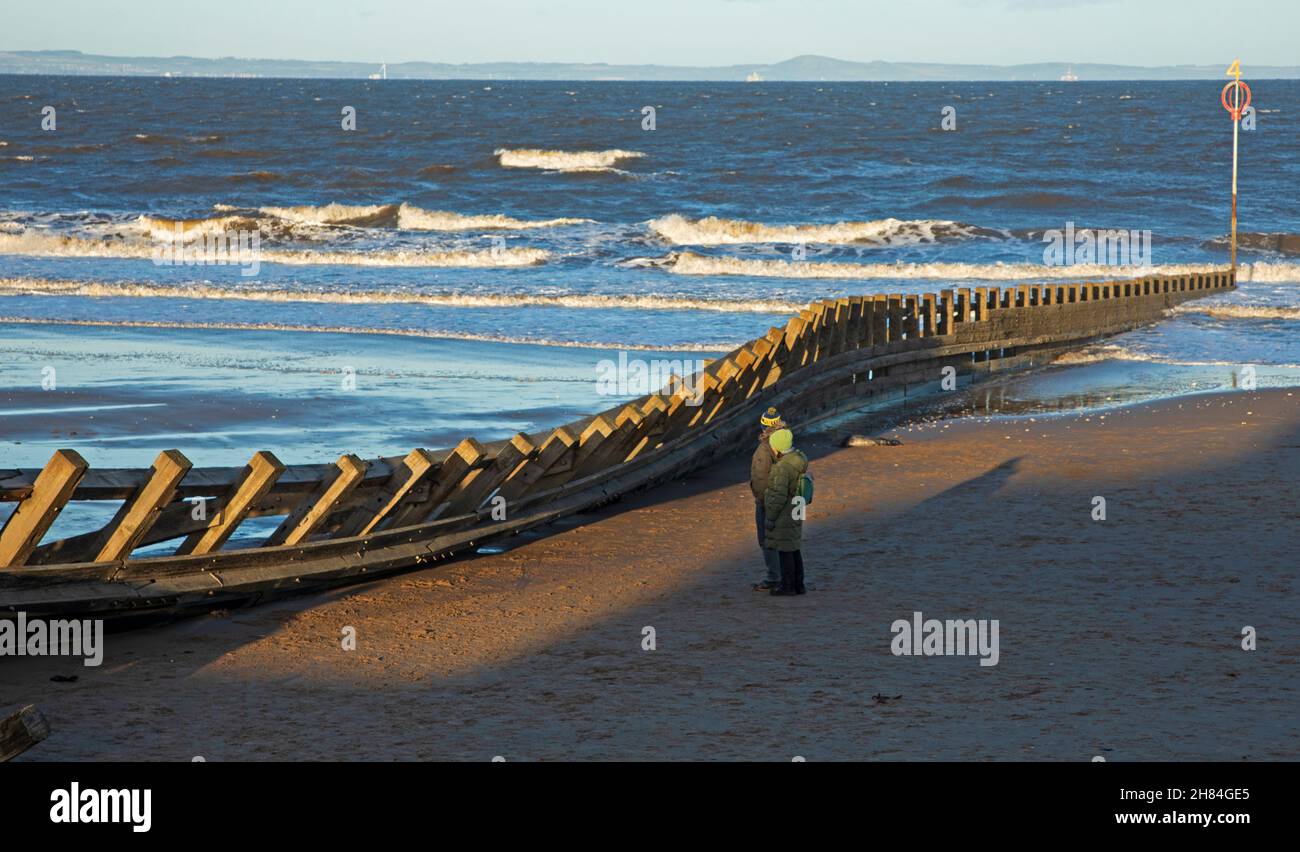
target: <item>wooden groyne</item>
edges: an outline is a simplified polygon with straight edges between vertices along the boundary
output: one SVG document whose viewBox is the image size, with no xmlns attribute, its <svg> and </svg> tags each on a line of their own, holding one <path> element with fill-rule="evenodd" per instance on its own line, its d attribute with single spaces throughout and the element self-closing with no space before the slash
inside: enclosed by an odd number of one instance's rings
<svg viewBox="0 0 1300 852">
<path fill-rule="evenodd" d="M 450 450 L 413 449 L 408 455 L 365 460 L 349 454 L 328 465 L 285 465 L 270 452 L 256 452 L 244 467 L 194 468 L 178 449 L 161 452 L 148 469 L 95 469 L 72 449 L 57 451 L 43 470 L 0 470 L 0 500 L 19 504 L 0 532 L 0 618 L 6 614 L 124 613 L 223 606 L 362 579 L 436 561 L 642 489 L 753 443 L 757 410 L 777 404 L 796 429 L 826 417 L 936 388 L 946 373 L 966 384 L 992 372 L 1046 363 L 1060 352 L 1158 320 L 1180 302 L 1235 288 L 1234 273 L 1226 269 L 1185 276 L 1155 276 L 1121 281 L 951 289 L 928 294 L 866 296 L 817 302 L 787 322 L 711 363 L 691 381 L 675 381 L 655 393 L 555 429 L 484 444 L 469 437 Z M 43 540 L 68 501 L 120 501 L 120 509 L 102 529 L 58 540 Z M 283 520 L 264 541 L 230 550 L 224 546 L 246 520 L 277 515 Z M 177 540 L 174 555 L 132 557 L 140 546 Z"/>
</svg>

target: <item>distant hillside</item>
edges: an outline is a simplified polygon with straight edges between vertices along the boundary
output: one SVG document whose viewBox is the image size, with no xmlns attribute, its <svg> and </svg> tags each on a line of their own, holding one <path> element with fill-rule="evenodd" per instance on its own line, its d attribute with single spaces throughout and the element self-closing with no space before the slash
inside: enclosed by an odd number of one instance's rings
<svg viewBox="0 0 1300 852">
<path fill-rule="evenodd" d="M 769 81 L 1055 81 L 1070 71 L 1081 80 L 1125 80 L 1222 79 L 1225 64 L 1152 67 L 1063 62 L 1005 66 L 906 62 L 855 62 L 808 54 L 777 63 L 710 67 L 565 63 L 495 63 L 455 64 L 431 62 L 392 63 L 385 67 L 388 79 L 641 80 L 714 81 L 764 80 Z M 364 79 L 381 73 L 381 63 L 226 58 L 164 57 L 117 57 L 86 54 L 76 51 L 0 51 L 0 74 L 330 78 Z M 1300 66 L 1250 66 L 1247 71 L 1252 79 L 1300 78 Z"/>
</svg>

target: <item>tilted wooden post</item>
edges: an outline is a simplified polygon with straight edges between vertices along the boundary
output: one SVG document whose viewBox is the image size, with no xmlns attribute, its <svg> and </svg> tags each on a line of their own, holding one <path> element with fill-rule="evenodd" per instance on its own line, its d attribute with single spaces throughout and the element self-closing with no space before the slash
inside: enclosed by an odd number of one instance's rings
<svg viewBox="0 0 1300 852">
<path fill-rule="evenodd" d="M 235 531 L 248 514 L 275 484 L 285 467 L 271 452 L 259 451 L 252 458 L 240 477 L 231 488 L 221 506 L 218 518 L 215 523 L 188 536 L 177 549 L 176 555 L 202 555 L 220 549 Z"/>
<path fill-rule="evenodd" d="M 338 458 L 336 474 L 323 479 L 312 493 L 303 498 L 265 542 L 262 546 L 296 545 L 308 541 L 311 535 L 326 522 L 330 515 L 354 490 L 363 481 L 369 465 L 355 455 L 346 454 Z"/>
<path fill-rule="evenodd" d="M 645 416 L 635 404 L 628 404 L 615 415 L 613 422 L 614 431 L 602 441 L 600 447 L 575 467 L 574 478 L 581 478 L 622 463 L 628 454 L 641 438 L 640 429 L 645 420 Z"/>
<path fill-rule="evenodd" d="M 52 525 L 72 495 L 88 467 L 88 463 L 75 450 L 61 449 L 56 451 L 34 482 L 31 493 L 20 502 L 0 531 L 0 568 L 10 568 L 24 565 L 42 538 Z"/>
<path fill-rule="evenodd" d="M 113 520 L 103 530 L 104 540 L 95 557 L 96 562 L 113 561 L 128 558 L 161 514 L 163 508 L 172 501 L 178 486 L 193 464 L 181 453 L 175 449 L 164 451 L 158 455 L 153 464 L 148 480 L 131 499 L 125 502 Z"/>
<path fill-rule="evenodd" d="M 881 346 L 889 341 L 887 324 L 888 320 L 888 296 L 881 294 L 873 295 L 872 346 Z"/>
<path fill-rule="evenodd" d="M 564 427 L 555 429 L 542 445 L 536 456 L 516 469 L 512 475 L 497 491 L 497 495 L 506 500 L 508 506 L 532 492 L 534 486 L 548 474 L 562 467 L 565 462 L 571 469 L 576 440 Z"/>
<path fill-rule="evenodd" d="M 942 335 L 949 335 L 955 332 L 954 324 L 958 321 L 958 310 L 956 298 L 956 291 L 952 289 L 940 291 L 939 328 L 936 333 Z"/>
<path fill-rule="evenodd" d="M 518 433 L 496 454 L 491 463 L 474 477 L 468 480 L 447 498 L 448 507 L 443 514 L 449 517 L 477 511 L 499 486 L 512 475 L 521 464 L 536 455 L 537 450 L 523 433 Z"/>
<path fill-rule="evenodd" d="M 421 500 L 395 512 L 391 520 L 386 524 L 386 528 L 391 529 L 432 521 L 444 515 L 449 507 L 448 499 L 458 488 L 468 487 L 472 478 L 479 476 L 488 460 L 485 450 L 479 442 L 472 438 L 465 438 L 446 457 L 437 469 L 427 471 L 421 479 L 430 483 L 428 496 Z M 372 525 L 371 530 L 378 529 L 378 525 Z"/>
<path fill-rule="evenodd" d="M 969 288 L 958 288 L 956 292 L 956 299 L 955 303 L 956 309 L 954 316 L 957 324 L 963 324 L 971 321 L 971 292 Z M 956 331 L 955 325 L 952 331 Z"/>
<path fill-rule="evenodd" d="M 6 762 L 21 754 L 48 737 L 50 733 L 50 727 L 43 714 L 34 705 L 27 705 L 17 712 L 0 720 L 0 762 Z M 19 641 L 26 641 L 26 636 Z"/>
<path fill-rule="evenodd" d="M 644 418 L 639 433 L 640 437 L 624 457 L 623 461 L 630 461 L 636 458 L 648 449 L 653 449 L 653 444 L 663 432 L 663 425 L 668 406 L 667 402 L 661 395 L 655 395 L 650 397 L 641 409 Z"/>
<path fill-rule="evenodd" d="M 418 521 L 413 515 L 426 515 L 433 507 L 427 499 L 418 505 L 410 503 L 410 494 L 440 471 L 441 466 L 429 451 L 418 447 L 405 456 L 401 465 L 393 470 L 384 484 L 375 495 L 367 498 L 366 502 L 349 512 L 345 519 L 332 534 L 331 538 L 342 538 L 368 534 L 376 530 L 387 519 L 394 528 Z"/>
<path fill-rule="evenodd" d="M 905 308 L 902 294 L 888 294 L 888 342 L 892 344 L 901 340 L 904 332 L 904 322 Z"/>
</svg>

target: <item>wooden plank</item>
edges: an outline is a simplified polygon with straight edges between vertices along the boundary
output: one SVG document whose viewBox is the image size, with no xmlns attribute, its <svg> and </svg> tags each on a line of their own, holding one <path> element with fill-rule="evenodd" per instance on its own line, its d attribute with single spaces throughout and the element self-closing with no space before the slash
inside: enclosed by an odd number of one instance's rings
<svg viewBox="0 0 1300 852">
<path fill-rule="evenodd" d="M 713 401 L 702 422 L 706 424 L 712 421 L 738 394 L 740 385 L 736 380 L 740 373 L 740 369 L 728 358 L 714 376 L 718 383 Z"/>
<path fill-rule="evenodd" d="M 958 321 L 957 312 L 956 292 L 952 289 L 940 291 L 939 296 L 937 321 L 938 325 L 937 334 L 942 335 L 949 335 L 954 333 L 954 324 Z"/>
<path fill-rule="evenodd" d="M 40 711 L 33 705 L 27 705 L 17 712 L 0 721 L 0 762 L 6 762 L 23 753 L 48 737 L 50 732 L 48 722 Z"/>
<path fill-rule="evenodd" d="M 821 304 L 821 327 L 819 331 L 819 359 L 825 359 L 836 354 L 835 343 L 839 320 L 839 308 L 836 300 L 823 300 Z"/>
<path fill-rule="evenodd" d="M 581 470 L 584 475 L 592 471 L 583 471 L 588 462 L 616 431 L 612 423 L 604 415 L 597 415 L 579 435 L 575 443 L 571 457 L 571 464 L 557 465 L 544 477 L 538 481 L 537 490 L 544 491 L 566 483 L 579 476 Z M 675 395 L 675 399 L 685 399 L 679 388 L 679 394 Z"/>
<path fill-rule="evenodd" d="M 836 314 L 832 344 L 832 354 L 837 355 L 849 349 L 848 335 L 853 313 L 853 304 L 848 298 L 836 299 Z"/>
<path fill-rule="evenodd" d="M 875 322 L 873 328 L 874 345 L 878 347 L 883 346 L 890 341 L 888 326 L 889 310 L 888 295 L 874 295 L 875 309 Z"/>
<path fill-rule="evenodd" d="M 920 320 L 918 324 L 920 336 L 925 337 L 936 336 L 940 333 L 937 329 L 938 321 L 938 297 L 934 294 L 929 293 L 921 295 L 921 307 Z"/>
<path fill-rule="evenodd" d="M 103 530 L 104 540 L 92 561 L 114 561 L 128 558 L 160 516 L 163 508 L 172 501 L 178 485 L 192 467 L 192 463 L 180 451 L 172 449 L 161 452 L 154 461 L 148 481 L 131 499 L 125 502 L 113 520 Z"/>
<path fill-rule="evenodd" d="M 920 316 L 919 301 L 917 295 L 908 295 L 904 298 L 903 333 L 908 342 L 914 342 L 920 335 Z"/>
<path fill-rule="evenodd" d="M 0 531 L 0 568 L 10 568 L 24 565 L 37 545 L 66 505 L 89 465 L 75 450 L 61 449 L 56 451 L 35 481 L 31 493 L 20 502 Z"/>
<path fill-rule="evenodd" d="M 862 324 L 862 330 L 859 340 L 859 348 L 870 349 L 877 344 L 876 331 L 878 322 L 877 313 L 877 303 L 874 297 L 864 297 L 862 308 L 863 315 Z"/>
<path fill-rule="evenodd" d="M 514 472 L 518 467 L 537 454 L 538 450 L 523 433 L 512 436 L 509 443 L 496 454 L 491 463 L 476 476 L 454 492 L 447 499 L 448 506 L 442 514 L 449 517 L 477 511 Z"/>
<path fill-rule="evenodd" d="M 763 384 L 764 388 L 769 387 L 782 378 L 798 369 L 802 360 L 803 332 L 806 322 L 801 316 L 791 318 L 783 329 L 773 329 L 778 333 L 773 337 L 769 331 L 768 341 L 774 345 L 774 351 L 770 355 L 772 365 Z"/>
<path fill-rule="evenodd" d="M 887 298 L 888 312 L 888 342 L 892 344 L 902 341 L 905 330 L 905 307 L 903 294 L 889 294 Z"/>
<path fill-rule="evenodd" d="M 755 350 L 761 357 L 758 372 L 760 377 L 758 387 L 760 391 L 769 387 L 780 379 L 786 362 L 792 354 L 787 344 L 784 330 L 775 327 L 770 329 L 765 337 L 756 342 Z"/>
<path fill-rule="evenodd" d="M 854 297 L 851 301 L 850 320 L 846 337 L 846 351 L 859 349 L 863 347 L 869 326 L 869 317 L 867 310 L 868 299 L 864 297 Z"/>
<path fill-rule="evenodd" d="M 301 500 L 262 546 L 296 545 L 307 541 L 316 530 L 323 525 L 333 511 L 351 494 L 364 478 L 368 465 L 355 455 L 345 454 L 336 461 L 337 474 L 321 482 L 316 491 Z"/>
<path fill-rule="evenodd" d="M 582 478 L 622 463 L 634 446 L 643 439 L 639 428 L 646 418 L 635 405 L 626 405 L 614 418 L 614 431 L 602 441 L 601 445 L 575 467 L 574 478 Z"/>
<path fill-rule="evenodd" d="M 694 406 L 695 412 L 689 423 L 689 427 L 693 428 L 703 424 L 710 411 L 714 408 L 718 401 L 720 380 L 711 373 L 706 373 L 700 377 L 697 386 L 699 390 L 698 404 Z"/>
<path fill-rule="evenodd" d="M 436 468 L 424 468 L 419 471 L 418 481 L 430 483 L 429 494 L 423 499 L 400 508 L 393 507 L 389 520 L 384 524 L 384 528 L 393 529 L 434 520 L 445 513 L 447 506 L 447 498 L 459 488 L 469 485 L 470 477 L 475 477 L 490 460 L 481 444 L 473 438 L 466 438 L 459 443 Z M 361 535 L 380 529 L 381 519 L 354 534 Z M 400 502 L 403 495 L 396 493 L 394 502 Z M 394 488 L 399 487 L 397 483 L 392 483 Z"/>
<path fill-rule="evenodd" d="M 566 428 L 562 427 L 552 432 L 534 457 L 516 469 L 512 475 L 497 491 L 497 496 L 503 497 L 509 506 L 515 503 L 532 491 L 537 483 L 549 473 L 560 468 L 562 463 L 571 470 L 575 450 L 576 440 Z"/>
<path fill-rule="evenodd" d="M 638 431 L 640 439 L 634 443 L 622 460 L 624 462 L 633 460 L 649 449 L 653 448 L 663 431 L 663 424 L 668 406 L 662 397 L 652 397 L 642 407 L 643 420 Z"/>
<path fill-rule="evenodd" d="M 235 531 L 253 506 L 269 491 L 286 467 L 270 452 L 260 451 L 254 455 L 245 469 L 244 475 L 239 478 L 226 496 L 224 505 L 216 523 L 187 537 L 178 548 L 175 555 L 202 555 L 219 550 Z"/>
<path fill-rule="evenodd" d="M 788 363 L 787 372 L 792 372 L 814 362 L 817 358 L 818 314 L 812 310 L 805 310 L 800 312 L 799 318 L 802 322 L 797 341 L 791 345 L 793 357 Z"/>
</svg>

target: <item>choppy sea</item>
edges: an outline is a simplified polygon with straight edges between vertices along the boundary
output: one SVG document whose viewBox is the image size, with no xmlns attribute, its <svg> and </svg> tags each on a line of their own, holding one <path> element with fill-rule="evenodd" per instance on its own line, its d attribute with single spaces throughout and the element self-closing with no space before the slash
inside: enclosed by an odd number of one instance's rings
<svg viewBox="0 0 1300 852">
<path fill-rule="evenodd" d="M 180 447 L 198 463 L 237 463 L 253 449 L 273 449 L 287 462 L 330 460 L 345 451 L 374 455 L 540 429 L 613 404 L 597 394 L 595 364 L 622 349 L 661 358 L 713 355 L 761 334 L 809 301 L 830 296 L 1179 272 L 1227 262 L 1232 129 L 1214 81 L 1105 83 L 685 83 L 164 79 L 0 76 L 0 468 L 42 464 L 55 446 L 75 446 L 96 465 L 146 466 L 159 448 Z M 1239 291 L 1183 306 L 1161 323 L 1069 356 L 1045 374 L 1002 390 L 1018 411 L 1070 409 L 1231 387 L 1249 364 L 1260 387 L 1300 384 L 1300 81 L 1256 81 L 1254 128 L 1241 132 Z M 1101 257 L 1048 255 L 1054 230 L 1125 232 L 1128 250 Z"/>
</svg>

